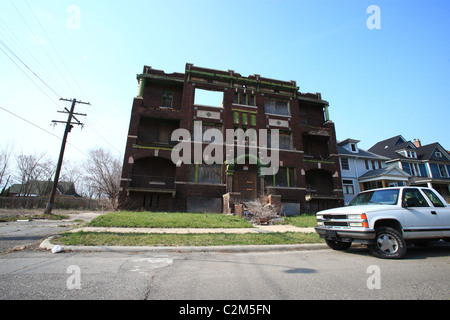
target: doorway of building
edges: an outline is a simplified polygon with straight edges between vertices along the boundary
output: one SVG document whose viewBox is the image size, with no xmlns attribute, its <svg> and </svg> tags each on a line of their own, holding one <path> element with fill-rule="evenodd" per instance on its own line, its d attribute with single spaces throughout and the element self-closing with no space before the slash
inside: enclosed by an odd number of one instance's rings
<svg viewBox="0 0 450 320">
<path fill-rule="evenodd" d="M 143 203 L 142 208 L 146 211 L 171 211 L 172 196 L 170 194 L 158 193 L 144 193 L 143 196 Z"/>
<path fill-rule="evenodd" d="M 235 165 L 235 170 L 233 178 L 233 192 L 241 192 L 241 199 L 246 200 L 252 200 L 257 198 L 257 177 L 258 167 L 255 165 Z"/>
</svg>

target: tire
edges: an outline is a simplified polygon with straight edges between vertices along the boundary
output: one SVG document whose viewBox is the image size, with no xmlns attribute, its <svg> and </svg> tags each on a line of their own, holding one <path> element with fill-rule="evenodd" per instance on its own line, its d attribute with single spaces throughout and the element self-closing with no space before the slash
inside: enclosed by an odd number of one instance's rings
<svg viewBox="0 0 450 320">
<path fill-rule="evenodd" d="M 375 244 L 368 246 L 369 250 L 374 256 L 385 259 L 400 259 L 404 257 L 406 253 L 406 243 L 401 233 L 395 229 L 390 227 L 380 227 L 376 229 L 376 233 Z"/>
<path fill-rule="evenodd" d="M 352 242 L 344 242 L 329 240 L 326 239 L 325 241 L 326 243 L 331 249 L 341 251 L 346 250 L 351 247 Z"/>
</svg>

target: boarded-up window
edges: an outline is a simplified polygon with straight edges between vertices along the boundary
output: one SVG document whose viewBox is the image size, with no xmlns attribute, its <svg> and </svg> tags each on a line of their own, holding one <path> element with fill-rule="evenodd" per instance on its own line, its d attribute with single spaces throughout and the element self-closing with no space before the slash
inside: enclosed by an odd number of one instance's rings
<svg viewBox="0 0 450 320">
<path fill-rule="evenodd" d="M 295 179 L 295 169 L 291 167 L 279 167 L 278 172 L 274 175 L 266 176 L 265 179 L 265 183 L 267 186 L 288 187 L 294 187 L 296 186 Z"/>
<path fill-rule="evenodd" d="M 290 150 L 292 149 L 291 136 L 291 134 L 286 132 L 279 132 L 279 142 L 278 140 L 279 145 L 279 149 Z M 268 148 L 272 148 L 272 137 L 271 132 L 268 132 L 267 137 L 267 146 Z"/>
<path fill-rule="evenodd" d="M 171 135 L 173 131 L 179 127 L 179 121 L 164 119 L 150 118 L 146 117 L 142 117 L 140 120 L 138 134 L 138 143 L 149 144 L 162 144 L 166 145 L 175 144 L 171 140 Z"/>
<path fill-rule="evenodd" d="M 289 105 L 288 101 L 266 99 L 265 102 L 265 112 L 268 113 L 280 115 L 286 115 L 286 116 L 290 115 L 289 110 Z"/>
<path fill-rule="evenodd" d="M 191 164 L 189 174 L 189 181 L 192 182 L 201 183 L 220 184 L 222 181 L 222 166 L 219 164 L 213 164 L 209 165 L 205 164 Z"/>
</svg>

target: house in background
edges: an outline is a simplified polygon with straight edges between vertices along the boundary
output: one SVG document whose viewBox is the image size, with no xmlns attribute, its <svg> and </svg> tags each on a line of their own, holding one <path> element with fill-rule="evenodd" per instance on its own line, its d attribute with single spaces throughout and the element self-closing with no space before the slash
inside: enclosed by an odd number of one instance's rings
<svg viewBox="0 0 450 320">
<path fill-rule="evenodd" d="M 322 100 L 321 93 L 301 93 L 295 81 L 285 81 L 266 78 L 257 75 L 242 76 L 233 70 L 224 71 L 197 67 L 188 63 L 183 73 L 168 73 L 145 66 L 142 74 L 137 75 L 139 86 L 138 96 L 134 97 L 124 159 L 119 198 L 119 207 L 124 209 L 158 211 L 221 212 L 233 211 L 233 203 L 265 197 L 278 200 L 286 214 L 297 214 L 307 211 L 314 211 L 343 205 L 343 198 L 334 124 L 328 117 L 328 101 Z M 250 152 L 251 143 L 250 139 L 222 145 L 225 156 L 229 146 L 244 148 L 244 154 L 221 164 L 206 164 L 205 160 L 172 162 L 171 153 L 178 144 L 185 141 L 203 151 L 213 142 L 212 137 L 203 135 L 196 139 L 184 138 L 173 142 L 171 138 L 175 129 L 185 129 L 195 138 L 195 124 L 202 121 L 202 133 L 209 129 L 215 129 L 225 137 L 226 130 L 268 130 L 266 152 L 273 150 L 269 140 L 272 130 L 279 130 L 279 171 L 275 174 L 263 174 L 265 165 L 259 153 L 255 155 Z"/>
<path fill-rule="evenodd" d="M 431 187 L 438 191 L 448 202 L 450 199 L 450 154 L 437 142 L 422 146 L 420 140 L 416 139 L 412 142 L 407 140 L 400 135 L 381 141 L 372 146 L 369 151 L 389 158 L 385 164 L 394 165 L 411 175 L 410 185 Z"/>
<path fill-rule="evenodd" d="M 362 149 L 358 147 L 359 140 L 351 139 L 347 139 L 337 143 L 339 157 L 340 159 L 342 182 L 345 204 L 347 204 L 361 191 L 377 188 L 386 187 L 408 185 L 409 174 L 394 166 L 387 166 L 386 161 L 390 159 Z"/>
<path fill-rule="evenodd" d="M 14 184 L 10 187 L 9 192 L 9 197 L 40 197 L 49 196 L 53 185 L 53 181 L 30 181 L 25 184 Z M 73 182 L 69 182 L 59 181 L 57 188 L 56 196 L 80 197 L 75 190 L 75 186 Z"/>
</svg>

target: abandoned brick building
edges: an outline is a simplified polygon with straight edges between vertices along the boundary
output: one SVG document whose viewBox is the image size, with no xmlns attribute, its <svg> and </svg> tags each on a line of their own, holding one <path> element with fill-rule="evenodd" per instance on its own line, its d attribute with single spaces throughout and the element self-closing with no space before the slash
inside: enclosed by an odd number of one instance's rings
<svg viewBox="0 0 450 320">
<path fill-rule="evenodd" d="M 119 206 L 124 209 L 163 211 L 216 212 L 233 212 L 233 203 L 259 198 L 270 199 L 281 203 L 285 214 L 296 214 L 343 205 L 343 197 L 334 123 L 328 117 L 328 101 L 322 100 L 319 93 L 300 93 L 295 81 L 283 81 L 264 78 L 256 74 L 245 77 L 231 70 L 222 71 L 198 67 L 187 63 L 184 73 L 168 73 L 145 66 L 142 74 L 137 75 L 139 91 L 133 102 L 120 187 Z M 266 165 L 259 158 L 249 151 L 250 145 L 248 138 L 243 144 L 244 154 L 234 153 L 237 157 L 220 164 L 208 164 L 198 161 L 175 163 L 170 155 L 180 141 L 172 141 L 172 131 L 182 128 L 193 134 L 195 124 L 199 120 L 202 124 L 202 131 L 214 128 L 225 134 L 225 129 L 266 129 L 270 138 L 270 130 L 279 129 L 279 171 L 275 174 L 264 174 L 261 168 Z M 199 143 L 203 151 L 212 140 L 204 137 Z M 273 151 L 268 138 L 268 151 Z"/>
</svg>

